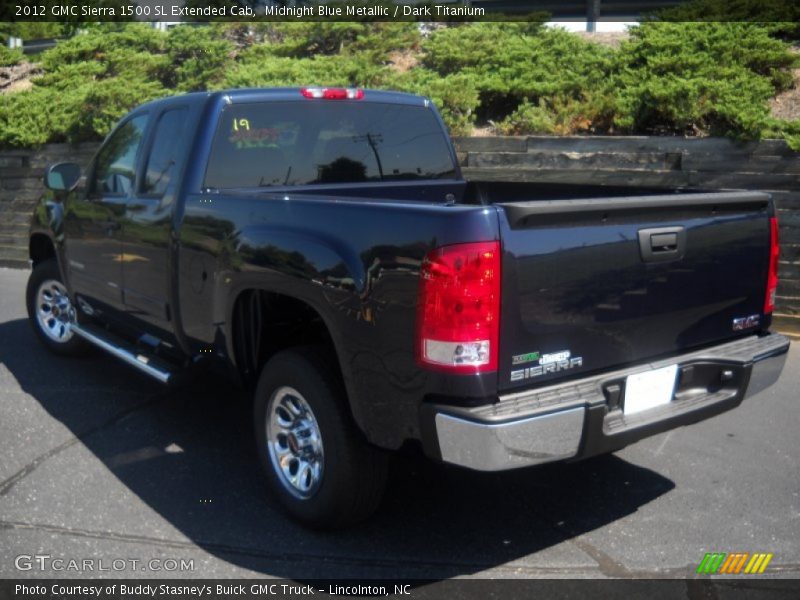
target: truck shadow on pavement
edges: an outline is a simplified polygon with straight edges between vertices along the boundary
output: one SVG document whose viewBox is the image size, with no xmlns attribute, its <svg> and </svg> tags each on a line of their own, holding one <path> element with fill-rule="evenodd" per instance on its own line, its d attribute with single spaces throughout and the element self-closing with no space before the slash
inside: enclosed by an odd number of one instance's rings
<svg viewBox="0 0 800 600">
<path fill-rule="evenodd" d="M 432 580 L 476 573 L 499 566 L 508 576 L 552 576 L 575 574 L 622 576 L 626 573 L 580 535 L 617 521 L 674 488 L 673 481 L 612 455 L 574 464 L 553 465 L 498 474 L 478 473 L 434 464 L 413 454 L 399 456 L 394 462 L 384 503 L 372 520 L 351 530 L 333 533 L 310 532 L 288 520 L 267 492 L 255 455 L 248 402 L 242 393 L 220 382 L 202 379 L 180 389 L 166 390 L 108 356 L 97 355 L 82 360 L 53 357 L 38 343 L 25 319 L 0 323 L 0 360 L 18 383 L 54 419 L 64 425 L 93 456 L 73 465 L 69 452 L 49 448 L 0 485 L 0 496 L 11 493 L 24 477 L 31 486 L 44 461 L 61 461 L 60 470 L 80 469 L 83 482 L 61 492 L 78 496 L 73 501 L 114 515 L 113 524 L 94 533 L 168 548 L 173 557 L 198 545 L 220 560 L 266 575 L 291 578 L 398 577 Z M 157 517 L 137 505 L 137 498 L 192 542 L 182 540 Z M 118 486 L 115 478 L 128 489 L 120 493 L 104 491 Z M 84 524 L 68 522 L 70 526 L 80 530 Z M 570 539 L 574 542 L 542 552 Z"/>
</svg>

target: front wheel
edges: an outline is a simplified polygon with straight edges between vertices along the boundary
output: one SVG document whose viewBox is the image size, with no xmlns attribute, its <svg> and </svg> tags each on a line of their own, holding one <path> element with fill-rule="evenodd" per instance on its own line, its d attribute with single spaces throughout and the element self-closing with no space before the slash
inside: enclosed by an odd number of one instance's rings
<svg viewBox="0 0 800 600">
<path fill-rule="evenodd" d="M 256 391 L 254 407 L 255 429 L 259 457 L 270 487 L 283 506 L 291 516 L 306 525 L 319 528 L 339 528 L 363 520 L 372 514 L 381 500 L 387 473 L 387 458 L 384 452 L 368 444 L 352 420 L 339 379 L 324 358 L 322 348 L 306 347 L 277 353 L 264 367 Z"/>
<path fill-rule="evenodd" d="M 66 356 L 76 356 L 84 354 L 88 348 L 86 342 L 75 334 L 72 327 L 77 321 L 77 312 L 62 281 L 58 266 L 54 258 L 36 264 L 29 278 L 26 293 L 26 302 L 29 321 L 39 339 L 54 353 Z"/>
</svg>

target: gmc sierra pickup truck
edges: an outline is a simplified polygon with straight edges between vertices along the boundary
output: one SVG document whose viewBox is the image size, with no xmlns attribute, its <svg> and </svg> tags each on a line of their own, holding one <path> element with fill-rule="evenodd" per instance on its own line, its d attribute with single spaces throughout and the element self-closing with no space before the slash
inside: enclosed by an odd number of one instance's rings
<svg viewBox="0 0 800 600">
<path fill-rule="evenodd" d="M 256 447 L 271 488 L 292 517 L 312 526 L 342 526 L 366 517 L 377 507 L 385 481 L 388 451 L 414 444 L 435 460 L 478 470 L 503 470 L 612 452 L 649 435 L 701 420 L 732 408 L 779 378 L 790 343 L 769 330 L 777 285 L 778 227 L 770 196 L 757 192 L 715 192 L 464 181 L 443 121 L 429 99 L 400 93 L 343 88 L 233 90 L 177 96 L 138 106 L 113 129 L 85 172 L 71 162 L 53 165 L 45 172 L 46 191 L 34 214 L 30 240 L 31 276 L 26 295 L 30 321 L 41 342 L 58 354 L 75 355 L 96 346 L 163 383 L 180 382 L 200 369 L 226 373 L 252 393 Z"/>
</svg>

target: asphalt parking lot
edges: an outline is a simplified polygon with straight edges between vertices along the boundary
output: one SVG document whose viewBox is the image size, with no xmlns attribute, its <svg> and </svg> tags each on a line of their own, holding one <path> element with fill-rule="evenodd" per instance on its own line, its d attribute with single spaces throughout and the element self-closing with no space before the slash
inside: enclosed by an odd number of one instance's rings
<svg viewBox="0 0 800 600">
<path fill-rule="evenodd" d="M 93 573 L 52 570 L 16 557 L 46 554 L 67 561 L 93 559 L 96 568 L 124 559 L 125 567 L 93 575 L 124 577 L 409 577 L 435 580 L 460 576 L 495 577 L 691 577 L 706 552 L 774 552 L 766 576 L 800 577 L 800 346 L 795 344 L 780 383 L 735 410 L 705 422 L 650 438 L 613 455 L 574 464 L 487 475 L 433 465 L 414 457 L 399 457 L 393 465 L 388 492 L 376 518 L 356 529 L 337 533 L 311 533 L 287 520 L 266 492 L 255 457 L 246 401 L 223 383 L 199 381 L 187 388 L 169 392 L 107 356 L 65 360 L 50 355 L 38 344 L 26 321 L 23 298 L 27 271 L 0 269 L 0 577 L 81 577 Z M 192 562 L 193 569 L 165 572 L 169 560 Z"/>
</svg>

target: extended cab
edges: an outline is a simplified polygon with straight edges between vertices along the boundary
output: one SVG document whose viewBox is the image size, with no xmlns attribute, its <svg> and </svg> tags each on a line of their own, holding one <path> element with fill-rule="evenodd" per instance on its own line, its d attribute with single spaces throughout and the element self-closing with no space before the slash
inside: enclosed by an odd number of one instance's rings
<svg viewBox="0 0 800 600">
<path fill-rule="evenodd" d="M 294 518 L 316 526 L 340 526 L 371 514 L 379 502 L 386 475 L 386 451 L 417 443 L 431 458 L 477 470 L 502 470 L 611 452 L 646 436 L 722 413 L 777 380 L 790 343 L 769 330 L 777 283 L 778 229 L 771 197 L 759 192 L 704 193 L 590 186 L 464 181 L 443 122 L 429 99 L 399 93 L 332 88 L 242 90 L 187 94 L 136 107 L 110 134 L 83 175 L 77 164 L 59 163 L 45 172 L 47 191 L 35 211 L 30 240 L 31 276 L 26 298 L 31 322 L 39 338 L 56 353 L 75 354 L 95 345 L 164 383 L 180 382 L 200 368 L 224 371 L 253 393 L 256 446 L 271 487 Z"/>
</svg>

